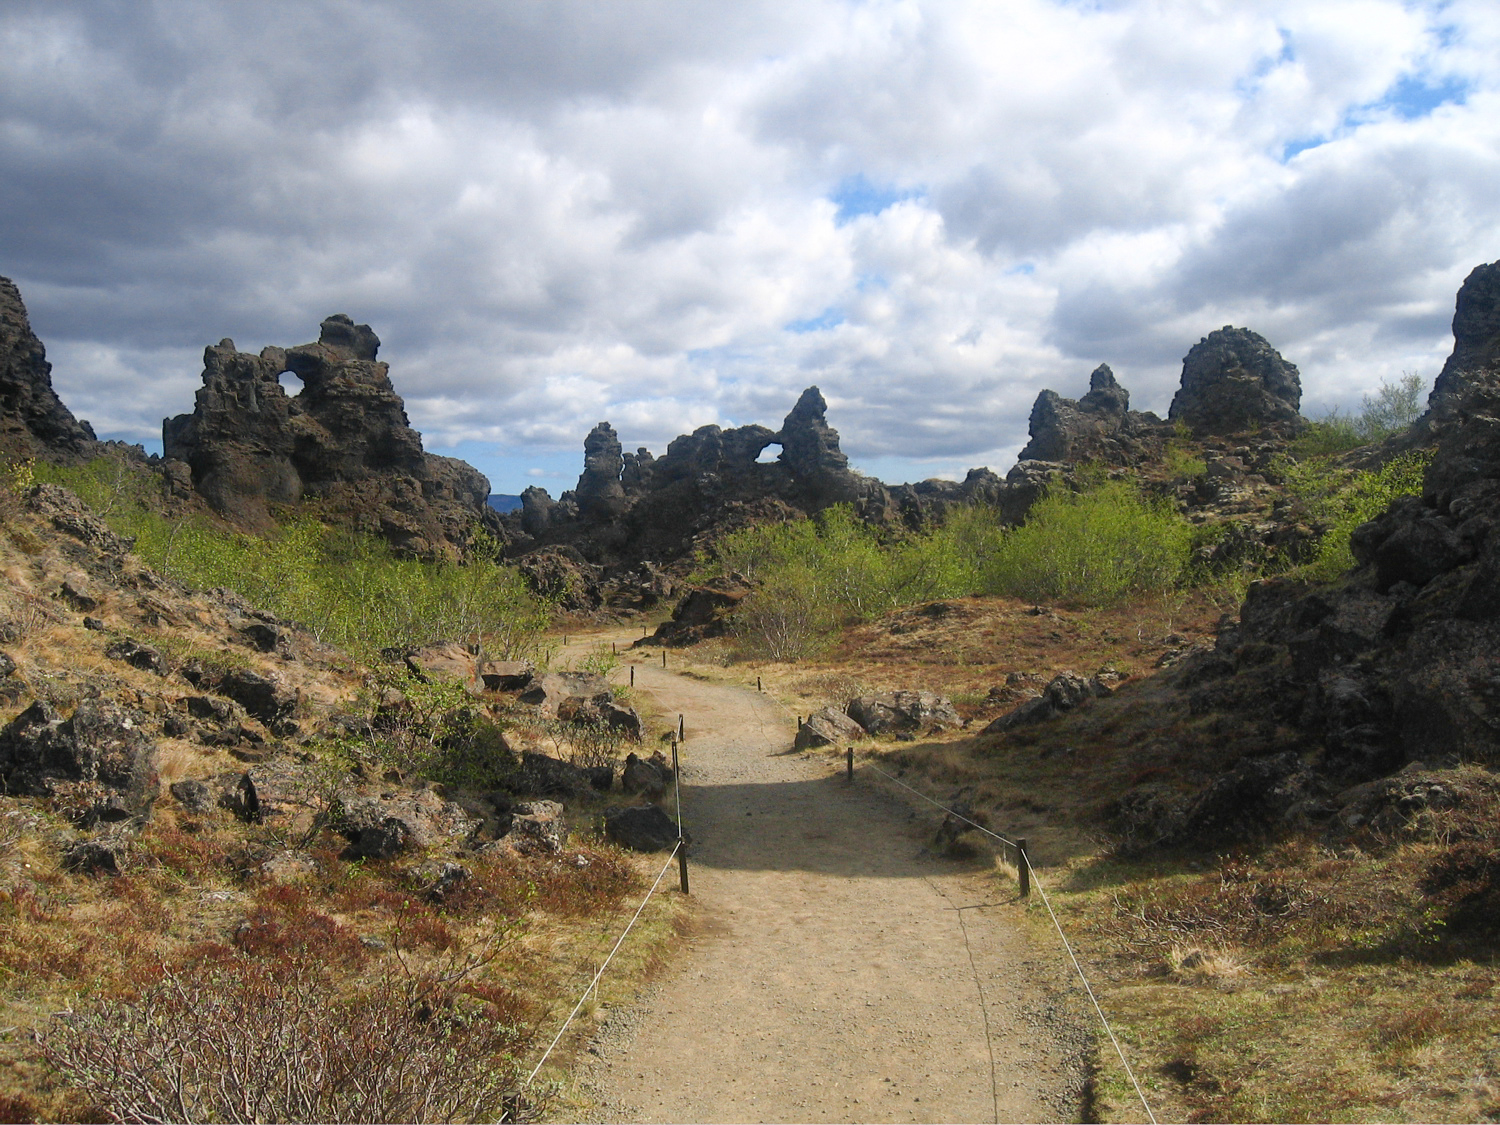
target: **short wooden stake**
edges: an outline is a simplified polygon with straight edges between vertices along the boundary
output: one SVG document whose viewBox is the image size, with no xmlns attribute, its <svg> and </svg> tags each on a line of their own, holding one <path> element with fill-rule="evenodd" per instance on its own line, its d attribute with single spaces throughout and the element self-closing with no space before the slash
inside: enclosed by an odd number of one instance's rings
<svg viewBox="0 0 1500 1125">
<path fill-rule="evenodd" d="M 643 624 L 643 637 L 648 635 L 649 626 L 647 624 Z"/>
<path fill-rule="evenodd" d="M 563 645 L 567 647 L 569 639 L 567 635 L 564 635 L 563 640 Z"/>
<path fill-rule="evenodd" d="M 847 783 L 852 784 L 854 777 L 854 751 L 851 745 L 846 751 Z"/>
<path fill-rule="evenodd" d="M 679 743 L 685 741 L 685 729 L 684 716 L 679 713 L 678 740 Z"/>
<path fill-rule="evenodd" d="M 665 668 L 667 667 L 667 654 L 665 650 L 662 653 L 662 667 Z"/>
<path fill-rule="evenodd" d="M 1019 886 L 1019 893 L 1022 898 L 1029 898 L 1030 884 L 1030 868 L 1028 856 L 1028 840 L 1024 838 L 1017 838 L 1017 859 Z"/>
<path fill-rule="evenodd" d="M 612 655 L 617 654 L 617 647 L 616 642 L 612 641 L 611 644 L 611 649 Z"/>
<path fill-rule="evenodd" d="M 630 686 L 634 687 L 635 681 L 635 665 L 631 664 L 629 667 L 629 678 Z"/>
<path fill-rule="evenodd" d="M 757 678 L 757 692 L 763 692 L 762 680 L 759 675 Z"/>
</svg>

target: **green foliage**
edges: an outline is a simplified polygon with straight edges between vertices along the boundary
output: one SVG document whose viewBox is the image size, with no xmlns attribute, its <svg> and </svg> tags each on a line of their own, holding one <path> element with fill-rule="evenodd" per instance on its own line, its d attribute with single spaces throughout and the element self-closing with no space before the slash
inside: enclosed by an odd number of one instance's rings
<svg viewBox="0 0 1500 1125">
<path fill-rule="evenodd" d="M 382 768 L 394 768 L 403 774 L 468 789 L 490 789 L 502 784 L 518 769 L 518 760 L 506 741 L 501 727 L 475 707 L 475 701 L 461 683 L 437 677 L 426 681 L 408 676 L 386 682 L 385 691 L 399 691 L 400 701 L 377 709 L 372 717 L 377 736 L 369 744 L 353 741 L 328 749 L 354 757 L 373 756 Z"/>
<path fill-rule="evenodd" d="M 581 672 L 606 676 L 620 665 L 619 657 L 614 650 L 601 644 L 597 646 L 577 663 L 576 669 Z"/>
<path fill-rule="evenodd" d="M 757 584 L 735 613 L 735 628 L 742 645 L 757 656 L 790 661 L 816 653 L 844 625 L 868 620 L 905 605 L 980 592 L 1091 605 L 1109 604 L 1133 592 L 1166 588 L 1181 578 L 1190 550 L 1193 529 L 1169 508 L 1145 500 L 1132 485 L 1093 475 L 1086 480 L 1084 493 L 1053 492 L 1037 504 L 1023 528 L 1003 529 L 997 511 L 980 507 L 959 510 L 933 532 L 883 541 L 845 507 L 832 508 L 815 519 L 746 529 L 724 539 L 713 562 L 702 564 L 695 576 L 700 582 L 720 573 L 737 572 Z"/>
<path fill-rule="evenodd" d="M 1365 472 L 1335 469 L 1323 461 L 1284 464 L 1280 471 L 1290 490 L 1306 504 L 1312 518 L 1326 527 L 1313 560 L 1300 569 L 1306 577 L 1319 581 L 1332 581 L 1356 565 L 1349 547 L 1352 530 L 1382 513 L 1397 497 L 1422 493 L 1424 473 L 1433 456 L 1432 451 L 1414 451 L 1394 457 L 1379 469 Z"/>
<path fill-rule="evenodd" d="M 1175 478 L 1194 478 L 1202 476 L 1207 470 L 1207 464 L 1202 456 L 1194 453 L 1180 437 L 1168 441 L 1163 461 L 1170 475 Z"/>
<path fill-rule="evenodd" d="M 382 648 L 472 638 L 501 658 L 538 655 L 551 608 L 532 594 L 519 572 L 495 561 L 480 535 L 468 563 L 430 563 L 396 556 L 381 539 L 328 527 L 308 517 L 295 517 L 264 538 L 226 531 L 202 519 L 168 520 L 152 502 L 158 484 L 150 470 L 109 454 L 77 468 L 37 464 L 35 476 L 71 488 L 119 533 L 134 538 L 136 551 L 153 568 L 196 588 L 230 587 L 264 609 L 299 622 L 321 639 L 368 659 Z"/>
<path fill-rule="evenodd" d="M 1293 444 L 1292 453 L 1299 459 L 1331 456 L 1381 440 L 1410 426 L 1422 413 L 1422 392 L 1426 384 L 1420 375 L 1406 371 L 1395 384 L 1384 382 L 1375 396 L 1364 395 L 1359 415 L 1349 416 L 1334 408 L 1321 420 L 1312 422 Z"/>
<path fill-rule="evenodd" d="M 982 565 L 982 590 L 1037 601 L 1054 601 L 1093 606 L 1112 604 L 1133 593 L 1165 590 L 1184 575 L 1194 530 L 1181 516 L 1165 505 L 1149 501 L 1129 482 L 1108 481 L 1078 494 L 1054 489 L 1033 507 L 1024 525 L 1007 531 L 995 551 Z"/>
</svg>

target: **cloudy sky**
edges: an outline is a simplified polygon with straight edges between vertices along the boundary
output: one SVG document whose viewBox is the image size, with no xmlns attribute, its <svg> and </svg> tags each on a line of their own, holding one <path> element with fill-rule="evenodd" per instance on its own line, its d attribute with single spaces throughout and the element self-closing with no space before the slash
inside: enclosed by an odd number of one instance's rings
<svg viewBox="0 0 1500 1125">
<path fill-rule="evenodd" d="M 427 448 L 463 456 L 488 473 L 497 492 L 572 486 L 587 429 L 607 418 L 628 446 L 662 451 L 673 435 L 705 423 L 777 425 L 806 384 L 820 384 L 854 465 L 891 482 L 1011 466 L 1039 389 L 1080 396 L 1095 364 L 1109 362 L 1139 407 L 1165 413 L 1189 346 L 1224 323 L 1256 328 L 1303 371 L 1305 414 L 1349 404 L 1408 370 L 1432 379 L 1448 350 L 1454 291 L 1473 265 L 1500 258 L 1500 6 L 1489 0 L 1423 4 L 1362 0 L 854 2 L 267 2 L 5 2 L 0 20 L 0 272 L 19 283 L 64 399 L 102 434 L 159 447 L 161 418 L 191 409 L 204 346 L 230 335 L 243 350 L 307 342 L 333 311 L 371 324 Z"/>
</svg>

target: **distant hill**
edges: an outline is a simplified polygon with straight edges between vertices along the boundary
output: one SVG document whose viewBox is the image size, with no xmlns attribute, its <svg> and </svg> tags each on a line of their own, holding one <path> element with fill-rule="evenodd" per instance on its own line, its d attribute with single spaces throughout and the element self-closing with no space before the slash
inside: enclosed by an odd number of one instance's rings
<svg viewBox="0 0 1500 1125">
<path fill-rule="evenodd" d="M 522 501 L 519 495 L 499 494 L 490 494 L 487 501 L 490 507 L 501 513 L 506 513 L 521 509 Z"/>
</svg>

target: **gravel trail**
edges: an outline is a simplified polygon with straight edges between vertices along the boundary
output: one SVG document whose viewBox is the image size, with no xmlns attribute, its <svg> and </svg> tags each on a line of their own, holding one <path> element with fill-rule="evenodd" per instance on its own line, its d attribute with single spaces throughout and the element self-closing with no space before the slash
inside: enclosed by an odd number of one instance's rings
<svg viewBox="0 0 1500 1125">
<path fill-rule="evenodd" d="M 641 663 L 635 684 L 667 713 L 686 715 L 682 799 L 684 822 L 693 838 L 689 869 L 700 923 L 673 969 L 635 1007 L 607 1014 L 581 1082 L 605 1120 L 661 1122 L 778 1121 L 1041 1121 L 1078 1119 L 1082 1040 L 1039 955 L 1022 938 L 1013 884 L 926 854 L 910 810 L 863 780 L 850 787 L 828 759 L 790 753 L 795 723 L 771 697 L 749 690 L 713 685 Z"/>
</svg>

